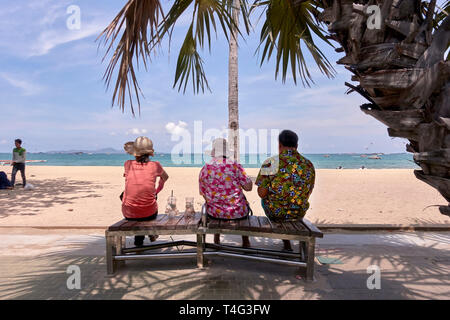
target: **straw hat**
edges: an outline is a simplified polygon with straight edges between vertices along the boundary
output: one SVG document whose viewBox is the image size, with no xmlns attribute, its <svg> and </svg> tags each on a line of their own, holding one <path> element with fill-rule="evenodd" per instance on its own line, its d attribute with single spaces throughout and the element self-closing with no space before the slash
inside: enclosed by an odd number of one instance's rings
<svg viewBox="0 0 450 320">
<path fill-rule="evenodd" d="M 228 146 L 227 140 L 223 138 L 217 138 L 213 140 L 212 145 L 212 149 L 206 151 L 206 154 L 211 156 L 212 157 L 219 158 L 223 157 L 232 158 L 234 153 L 233 152 Z"/>
<path fill-rule="evenodd" d="M 132 141 L 128 142 L 124 144 L 124 150 L 128 153 L 135 156 L 141 156 L 147 154 L 150 156 L 154 155 L 153 143 L 152 142 L 149 138 L 143 136 L 139 136 L 134 142 Z"/>
</svg>

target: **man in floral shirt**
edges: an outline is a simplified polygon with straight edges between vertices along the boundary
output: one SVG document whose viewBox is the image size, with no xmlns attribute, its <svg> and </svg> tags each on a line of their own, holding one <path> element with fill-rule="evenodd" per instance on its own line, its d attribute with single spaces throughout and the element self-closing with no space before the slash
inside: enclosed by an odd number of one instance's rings
<svg viewBox="0 0 450 320">
<path fill-rule="evenodd" d="M 222 138 L 214 139 L 213 148 L 211 152 L 212 160 L 201 169 L 199 177 L 199 188 L 200 193 L 204 198 L 207 204 L 207 213 L 211 218 L 218 219 L 234 220 L 247 218 L 249 211 L 249 206 L 244 195 L 243 190 L 248 191 L 252 191 L 252 181 L 246 174 L 242 166 L 231 159 L 231 153 L 227 148 L 227 144 L 226 140 Z M 247 247 L 251 246 L 247 237 L 243 237 L 243 246 Z M 215 235 L 214 243 L 220 243 L 219 235 Z"/>
<path fill-rule="evenodd" d="M 301 219 L 306 213 L 309 207 L 308 200 L 314 187 L 315 177 L 315 170 L 312 163 L 297 151 L 298 145 L 298 137 L 295 132 L 288 130 L 283 130 L 279 136 L 279 155 L 268 159 L 264 162 L 256 180 L 256 184 L 258 187 L 258 194 L 262 200 L 262 206 L 266 215 L 270 220 L 277 221 L 285 221 Z M 283 240 L 285 250 L 292 250 L 289 240 Z"/>
</svg>

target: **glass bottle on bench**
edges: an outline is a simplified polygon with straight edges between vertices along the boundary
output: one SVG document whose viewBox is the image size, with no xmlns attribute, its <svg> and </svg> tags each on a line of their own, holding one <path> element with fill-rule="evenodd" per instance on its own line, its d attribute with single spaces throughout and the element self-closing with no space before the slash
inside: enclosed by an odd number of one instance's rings
<svg viewBox="0 0 450 320">
<path fill-rule="evenodd" d="M 177 197 L 173 196 L 173 191 L 172 189 L 171 196 L 169 196 L 167 205 L 165 213 L 168 214 L 169 218 L 173 218 L 174 216 L 178 215 L 179 212 L 177 208 L 176 207 L 176 198 Z"/>
<path fill-rule="evenodd" d="M 192 197 L 186 197 L 186 201 L 185 216 L 189 217 L 193 217 L 195 215 L 194 202 L 194 198 Z"/>
</svg>

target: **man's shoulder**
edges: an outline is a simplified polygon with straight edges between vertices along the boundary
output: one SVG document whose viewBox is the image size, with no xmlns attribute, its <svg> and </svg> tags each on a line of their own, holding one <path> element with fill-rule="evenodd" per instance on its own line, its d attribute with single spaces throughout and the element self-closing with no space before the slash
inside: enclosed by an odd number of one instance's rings
<svg viewBox="0 0 450 320">
<path fill-rule="evenodd" d="M 306 164 L 306 166 L 314 168 L 314 166 L 312 162 L 307 158 L 301 154 L 299 154 L 300 156 L 300 162 L 304 163 L 305 166 Z"/>
<path fill-rule="evenodd" d="M 263 175 L 267 176 L 268 175 L 274 175 L 278 172 L 279 166 L 279 156 L 278 154 L 268 158 L 264 161 L 263 162 L 261 166 L 260 174 Z"/>
</svg>

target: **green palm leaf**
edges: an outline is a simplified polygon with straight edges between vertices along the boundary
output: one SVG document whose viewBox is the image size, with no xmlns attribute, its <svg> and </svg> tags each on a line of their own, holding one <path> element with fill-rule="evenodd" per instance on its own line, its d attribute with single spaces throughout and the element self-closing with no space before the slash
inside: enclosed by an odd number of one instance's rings
<svg viewBox="0 0 450 320">
<path fill-rule="evenodd" d="M 178 86 L 179 91 L 183 88 L 184 93 L 190 78 L 193 82 L 194 94 L 206 89 L 210 90 L 203 67 L 203 62 L 198 51 L 197 44 L 202 50 L 206 44 L 210 52 L 211 48 L 211 37 L 212 33 L 217 34 L 218 23 L 228 41 L 228 34 L 235 24 L 229 10 L 229 0 L 176 0 L 172 6 L 160 28 L 158 34 L 158 38 L 160 39 L 167 35 L 171 36 L 174 27 L 182 14 L 186 12 L 191 5 L 193 5 L 193 10 L 191 23 L 182 46 L 179 53 L 173 87 Z M 156 38 L 153 43 L 157 43 Z"/>
<path fill-rule="evenodd" d="M 282 81 L 285 82 L 289 66 L 295 83 L 297 82 L 297 71 L 303 84 L 309 86 L 309 81 L 313 82 L 311 75 L 308 69 L 302 48 L 302 44 L 305 45 L 321 72 L 330 78 L 334 76 L 335 71 L 331 64 L 314 42 L 313 35 L 315 35 L 330 45 L 332 44 L 325 37 L 326 32 L 322 29 L 312 13 L 317 13 L 317 9 L 312 5 L 319 4 L 315 1 L 283 0 L 266 0 L 264 1 L 256 0 L 253 5 L 253 9 L 259 7 L 263 7 L 265 11 L 266 19 L 262 27 L 260 37 L 260 45 L 257 51 L 259 52 L 262 48 L 261 65 L 267 60 L 271 58 L 273 53 L 276 52 L 276 61 L 275 78 L 277 78 L 281 67 Z"/>
<path fill-rule="evenodd" d="M 134 115 L 133 100 L 131 93 L 133 90 L 140 110 L 140 106 L 139 93 L 142 93 L 137 81 L 133 64 L 133 58 L 138 60 L 140 56 L 146 69 L 146 59 L 150 60 L 151 50 L 159 40 L 157 29 L 164 15 L 159 0 L 129 0 L 124 7 L 105 30 L 101 33 L 97 40 L 102 39 L 100 43 L 109 44 L 103 60 L 105 60 L 108 55 L 111 51 L 123 28 L 123 33 L 120 39 L 104 74 L 104 80 L 109 88 L 115 69 L 119 63 L 118 73 L 112 100 L 112 105 L 116 102 L 123 112 L 127 95 L 133 116 Z"/>
</svg>

